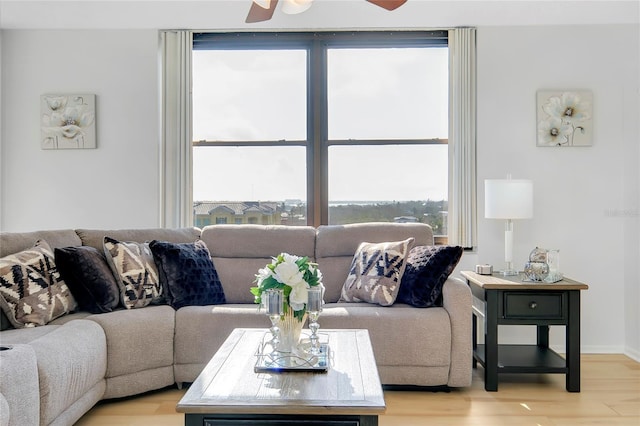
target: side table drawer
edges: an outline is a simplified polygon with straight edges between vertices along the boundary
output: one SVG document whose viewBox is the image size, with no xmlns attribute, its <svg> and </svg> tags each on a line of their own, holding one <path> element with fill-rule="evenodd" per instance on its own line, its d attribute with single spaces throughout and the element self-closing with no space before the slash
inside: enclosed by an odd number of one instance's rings
<svg viewBox="0 0 640 426">
<path fill-rule="evenodd" d="M 564 314 L 563 304 L 564 300 L 563 293 L 520 292 L 504 292 L 504 319 L 564 319 Z"/>
</svg>

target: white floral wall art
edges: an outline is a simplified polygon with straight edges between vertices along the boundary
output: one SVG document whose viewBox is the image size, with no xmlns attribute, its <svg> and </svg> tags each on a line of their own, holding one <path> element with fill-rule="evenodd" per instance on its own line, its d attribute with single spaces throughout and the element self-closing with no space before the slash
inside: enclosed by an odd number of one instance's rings
<svg viewBox="0 0 640 426">
<path fill-rule="evenodd" d="M 592 126 L 593 96 L 591 91 L 579 90 L 572 91 L 537 91 L 537 146 L 592 146 Z"/>
<path fill-rule="evenodd" d="M 73 149 L 96 148 L 95 111 L 95 95 L 89 94 L 72 95 L 41 95 L 41 149 Z"/>
</svg>

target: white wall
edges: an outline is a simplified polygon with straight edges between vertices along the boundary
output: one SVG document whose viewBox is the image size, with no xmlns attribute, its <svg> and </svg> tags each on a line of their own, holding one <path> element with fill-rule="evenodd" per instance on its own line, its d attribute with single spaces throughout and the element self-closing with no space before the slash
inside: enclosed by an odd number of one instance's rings
<svg viewBox="0 0 640 426">
<path fill-rule="evenodd" d="M 478 32 L 478 167 L 479 245 L 477 253 L 466 254 L 459 268 L 469 268 L 480 261 L 502 266 L 503 246 L 503 223 L 483 218 L 483 180 L 511 175 L 535 180 L 535 218 L 515 223 L 515 264 L 523 264 L 533 246 L 561 249 L 563 270 L 567 275 L 591 285 L 583 295 L 582 345 L 586 352 L 613 352 L 640 353 L 637 306 L 626 298 L 640 302 L 637 266 L 639 245 L 638 217 L 617 217 L 613 212 L 637 208 L 640 181 L 635 170 L 640 162 L 638 150 L 638 25 L 600 26 L 479 27 Z M 7 231 L 89 227 L 101 228 L 152 227 L 159 224 L 158 105 L 157 33 L 153 30 L 40 30 L 36 31 L 4 30 L 2 37 L 2 183 L 0 228 Z M 594 96 L 594 145 L 587 148 L 536 148 L 535 143 L 535 92 L 548 89 L 592 89 Z M 39 95 L 51 92 L 84 92 L 97 94 L 98 150 L 42 151 L 39 144 Z M 507 327 L 502 341 L 529 341 L 534 337 L 529 329 Z M 564 347 L 561 334 L 553 330 L 552 345 Z"/>
<path fill-rule="evenodd" d="M 625 278 L 625 313 L 626 335 L 626 352 L 636 360 L 640 360 L 640 308 L 640 270 L 638 261 L 640 260 L 640 138 L 640 109 L 638 105 L 640 94 L 640 88 L 636 84 L 636 91 L 631 90 L 625 91 L 625 102 L 624 109 L 629 113 L 625 116 L 624 129 L 626 142 L 625 173 L 624 181 L 625 195 L 625 204 L 623 213 L 619 219 L 624 221 Z M 630 67 L 636 70 L 636 83 L 640 78 L 640 47 L 636 45 L 635 64 Z M 640 40 L 640 35 L 636 32 L 636 40 Z"/>
<path fill-rule="evenodd" d="M 159 125 L 158 99 L 157 30 L 84 31 L 46 30 L 4 30 L 2 40 L 2 174 L 0 229 L 10 231 L 89 227 L 119 228 L 157 226 L 159 219 L 158 193 L 159 189 L 158 151 Z M 44 150 L 40 148 L 39 103 L 40 95 L 49 93 L 96 93 L 97 133 L 97 149 L 77 150 Z"/>
<path fill-rule="evenodd" d="M 589 284 L 590 290 L 583 292 L 582 345 L 589 352 L 623 352 L 625 348 L 625 292 L 638 288 L 638 274 L 632 272 L 638 262 L 627 256 L 626 250 L 635 245 L 626 242 L 625 219 L 618 214 L 630 206 L 629 194 L 638 191 L 636 178 L 629 188 L 627 178 L 637 167 L 638 130 L 630 127 L 638 115 L 638 26 L 575 26 L 571 27 L 482 27 L 478 33 L 478 136 L 479 236 L 478 261 L 502 265 L 503 222 L 483 219 L 484 199 L 483 179 L 504 177 L 510 172 L 514 178 L 528 178 L 534 181 L 535 210 L 533 219 L 515 222 L 515 257 L 521 265 L 526 261 L 529 251 L 536 246 L 560 249 L 562 270 L 566 275 Z M 587 89 L 593 91 L 593 146 L 577 148 L 536 148 L 535 94 L 539 89 Z M 563 336 L 556 332 L 552 336 L 552 344 L 564 347 Z M 518 340 L 521 329 L 511 332 L 511 340 Z M 628 327 L 633 327 L 632 318 L 628 316 Z"/>
<path fill-rule="evenodd" d="M 638 23 L 638 1 L 632 0 L 411 0 L 392 12 L 387 11 L 364 0 L 315 0 L 311 8 L 303 14 L 287 15 L 281 11 L 281 1 L 271 20 L 259 23 L 244 24 L 250 5 L 250 0 L 210 0 L 206 1 L 180 0 L 39 0 L 1 0 L 0 5 L 0 27 L 8 29 L 78 29 L 82 28 L 99 29 L 153 29 L 162 28 L 239 30 L 322 29 L 363 28 L 433 28 L 462 26 L 543 25 L 582 25 L 620 23 Z"/>
<path fill-rule="evenodd" d="M 3 138 L 2 101 L 2 68 L 2 40 L 3 32 L 4 31 L 0 30 L 0 230 L 2 230 L 2 226 L 3 198 L 2 194 L 4 193 L 3 178 L 4 174 L 3 159 L 3 146 L 2 142 Z"/>
</svg>

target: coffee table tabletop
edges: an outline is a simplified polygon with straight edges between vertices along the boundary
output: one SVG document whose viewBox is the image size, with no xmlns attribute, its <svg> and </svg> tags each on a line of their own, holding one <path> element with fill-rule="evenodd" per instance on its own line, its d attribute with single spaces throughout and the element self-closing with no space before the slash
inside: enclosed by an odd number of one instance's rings
<svg viewBox="0 0 640 426">
<path fill-rule="evenodd" d="M 176 407 L 177 411 L 182 413 L 219 414 L 334 415 L 376 416 L 385 412 L 385 401 L 368 332 L 360 329 L 320 330 L 328 336 L 331 364 L 327 372 L 301 372 L 255 373 L 256 352 L 266 333 L 267 329 L 235 329 L 188 390 Z"/>
</svg>

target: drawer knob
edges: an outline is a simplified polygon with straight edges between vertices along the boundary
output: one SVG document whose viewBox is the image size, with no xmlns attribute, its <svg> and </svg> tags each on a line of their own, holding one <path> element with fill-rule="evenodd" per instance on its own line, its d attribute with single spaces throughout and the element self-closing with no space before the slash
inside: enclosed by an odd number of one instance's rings
<svg viewBox="0 0 640 426">
<path fill-rule="evenodd" d="M 537 303 L 534 301 L 533 301 L 529 303 L 529 308 L 532 309 L 536 309 L 537 307 Z"/>
</svg>

